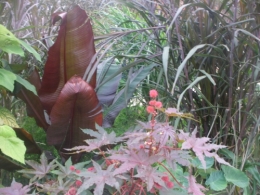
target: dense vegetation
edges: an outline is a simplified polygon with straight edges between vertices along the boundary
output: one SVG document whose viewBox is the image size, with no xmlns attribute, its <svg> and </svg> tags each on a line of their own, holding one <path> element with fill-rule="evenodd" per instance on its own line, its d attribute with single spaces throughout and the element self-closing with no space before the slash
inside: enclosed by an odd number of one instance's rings
<svg viewBox="0 0 260 195">
<path fill-rule="evenodd" d="M 97 137 L 93 134 L 85 135 L 80 128 L 95 129 L 95 121 L 101 125 L 100 107 L 97 106 L 98 100 L 103 109 L 102 124 L 108 133 L 115 131 L 118 136 L 135 129 L 136 121 L 156 120 L 158 123 L 166 121 L 173 127 L 192 133 L 197 128 L 197 137 L 211 138 L 211 144 L 226 145 L 228 149 L 219 150 L 219 155 L 233 166 L 236 174 L 250 180 L 247 186 L 240 185 L 225 175 L 227 170 L 215 162 L 204 171 L 193 164 L 197 181 L 210 189 L 204 194 L 215 194 L 219 191 L 225 194 L 257 194 L 260 189 L 259 165 L 260 88 L 259 32 L 260 16 L 260 5 L 259 1 L 227 0 L 212 1 L 208 0 L 161 0 L 149 1 L 145 0 L 115 1 L 108 0 L 88 1 L 51 1 L 8 0 L 0 3 L 0 45 L 1 52 L 0 61 L 0 124 L 3 132 L 7 130 L 6 125 L 13 128 L 14 133 L 8 134 L 13 139 L 23 140 L 28 151 L 36 154 L 26 154 L 24 158 L 38 160 L 42 152 L 51 151 L 58 159 L 60 154 L 66 153 L 65 148 L 76 147 L 80 137 Z M 92 87 L 84 94 L 95 94 L 95 100 L 90 100 L 90 96 L 84 96 L 88 101 L 80 101 L 77 109 L 68 110 L 66 98 L 57 97 L 61 91 L 66 92 L 65 88 L 69 82 Z M 12 163 L 12 167 L 7 167 L 8 171 L 24 168 L 23 161 L 20 157 L 14 158 L 15 154 L 9 155 L 0 142 L 1 156 L 0 162 L 2 180 L 13 175 L 5 170 L 6 163 Z M 93 28 L 94 36 L 88 31 L 80 31 L 75 22 L 69 19 L 73 14 L 73 8 L 75 4 L 86 10 Z M 159 92 L 159 100 L 165 108 L 176 108 L 176 114 L 169 119 L 163 108 L 155 114 L 145 110 L 150 101 L 149 92 L 152 88 Z M 84 32 L 88 33 L 85 43 L 93 48 L 86 50 L 77 47 L 77 37 L 84 36 Z M 82 107 L 84 111 L 89 109 L 84 119 L 95 116 L 90 125 L 75 114 Z M 71 162 L 64 165 L 66 170 L 79 160 L 79 156 L 74 154 Z M 178 182 L 174 181 L 175 186 L 186 185 L 187 181 L 177 177 Z M 46 113 L 57 121 L 50 124 L 45 118 Z M 95 155 L 91 154 L 83 157 L 82 161 L 94 159 Z M 73 171 L 69 173 L 73 181 L 78 179 Z M 82 80 L 70 80 L 76 73 Z M 180 145 L 189 139 L 187 137 L 175 147 L 184 148 Z M 56 136 L 53 130 L 58 130 L 63 137 Z M 73 35 L 69 35 L 70 29 L 79 31 Z M 67 66 L 63 67 L 59 60 L 63 58 Z M 78 71 L 77 67 L 81 66 L 81 61 L 87 64 Z M 83 51 L 87 53 L 91 50 L 89 56 L 78 54 Z M 66 72 L 66 79 L 60 81 L 61 75 Z M 22 182 L 21 175 L 16 175 L 16 180 Z M 53 108 L 63 116 L 56 114 L 51 113 Z M 196 195 L 202 193 L 193 189 L 192 193 Z M 68 33 L 66 37 L 62 35 L 61 29 Z M 97 109 L 94 115 L 89 114 L 94 108 Z M 188 167 L 183 173 L 193 172 Z M 56 84 L 47 85 L 49 81 L 55 81 Z M 158 186 L 153 193 L 161 192 Z M 66 20 L 62 13 L 69 13 Z M 16 37 L 7 38 L 12 32 Z M 46 94 L 55 98 L 45 99 Z M 64 162 L 69 158 L 62 154 Z M 144 194 L 143 188 L 135 188 Z M 55 63 L 60 63 L 57 67 L 53 69 Z M 120 189 L 128 193 L 128 188 Z M 57 77 L 51 75 L 54 70 Z M 54 158 L 49 156 L 49 162 Z M 80 170 L 83 165 L 77 165 Z M 223 180 L 229 184 L 223 185 Z M 59 42 L 59 46 L 52 47 Z M 63 102 L 59 106 L 56 102 Z M 191 113 L 185 115 L 177 113 Z M 31 135 L 26 134 L 27 130 Z"/>
</svg>

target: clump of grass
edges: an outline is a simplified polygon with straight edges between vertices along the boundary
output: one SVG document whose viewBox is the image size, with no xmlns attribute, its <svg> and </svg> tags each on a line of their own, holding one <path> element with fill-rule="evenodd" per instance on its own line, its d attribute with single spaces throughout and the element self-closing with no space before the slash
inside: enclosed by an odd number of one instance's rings
<svg viewBox="0 0 260 195">
<path fill-rule="evenodd" d="M 142 106 L 136 105 L 138 106 L 134 106 L 128 107 L 122 110 L 119 114 L 115 120 L 113 127 L 105 129 L 109 132 L 114 131 L 117 135 L 121 135 L 127 131 L 130 128 L 136 125 L 136 120 L 146 120 L 147 118 L 147 114 L 144 107 Z"/>
<path fill-rule="evenodd" d="M 24 120 L 24 122 L 22 125 L 22 127 L 30 133 L 33 137 L 38 146 L 43 150 L 41 151 L 48 151 L 52 153 L 55 157 L 57 157 L 59 156 L 57 151 L 54 146 L 51 146 L 46 143 L 46 134 L 44 130 L 37 125 L 35 119 L 34 119 L 30 117 L 26 117 Z M 39 159 L 39 156 L 41 155 L 35 154 L 26 154 L 25 158 L 27 159 L 31 159 L 35 160 Z"/>
</svg>

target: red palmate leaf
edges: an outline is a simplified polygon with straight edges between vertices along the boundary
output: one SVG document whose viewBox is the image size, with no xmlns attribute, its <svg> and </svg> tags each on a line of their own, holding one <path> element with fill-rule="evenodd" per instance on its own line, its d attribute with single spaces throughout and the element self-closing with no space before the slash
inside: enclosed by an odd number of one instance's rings
<svg viewBox="0 0 260 195">
<path fill-rule="evenodd" d="M 62 89 L 65 84 L 72 76 L 77 75 L 83 77 L 87 67 L 89 66 L 91 60 L 95 54 L 94 38 L 92 28 L 88 17 L 85 11 L 78 6 L 76 6 L 67 13 L 57 13 L 53 14 L 53 23 L 54 23 L 61 18 L 61 23 L 59 33 L 57 38 L 54 44 L 50 49 L 48 53 L 48 58 L 44 70 L 41 87 L 39 91 L 39 95 L 43 105 L 44 109 L 46 109 L 49 114 L 52 108 L 56 101 Z M 95 89 L 96 81 L 96 72 L 89 83 Z"/>
<path fill-rule="evenodd" d="M 188 180 L 189 184 L 188 193 L 192 193 L 194 195 L 206 195 L 201 191 L 206 191 L 207 189 L 203 186 L 202 185 L 197 183 L 195 177 L 191 175 L 189 175 Z"/>
<path fill-rule="evenodd" d="M 92 137 L 93 139 L 84 140 L 87 144 L 88 145 L 79 146 L 69 149 L 66 150 L 71 151 L 79 151 L 83 152 L 84 151 L 89 152 L 98 149 L 102 148 L 103 150 L 102 146 L 112 145 L 113 144 L 123 141 L 123 138 L 117 137 L 116 136 L 115 132 L 107 133 L 107 131 L 97 124 L 95 126 L 95 131 L 91 129 L 82 129 L 82 131 Z"/>
<path fill-rule="evenodd" d="M 80 173 L 79 175 L 83 177 L 84 177 L 84 182 L 78 190 L 78 192 L 76 193 L 80 194 L 91 186 L 95 184 L 94 194 L 97 195 L 102 195 L 104 190 L 105 184 L 110 185 L 108 186 L 115 187 L 119 192 L 120 188 L 120 183 L 118 182 L 114 172 L 114 166 L 113 164 L 109 166 L 108 166 L 107 170 L 103 170 L 101 166 L 99 164 L 94 161 L 93 160 L 93 165 L 95 169 L 92 173 L 92 171 L 85 171 Z"/>
<path fill-rule="evenodd" d="M 217 150 L 223 148 L 224 148 L 227 146 L 208 143 L 210 139 L 211 138 L 206 137 L 196 138 L 197 129 L 195 129 L 192 133 L 190 137 L 187 136 L 188 134 L 181 131 L 179 138 L 181 140 L 185 140 L 182 144 L 182 149 L 191 149 L 193 150 L 195 154 L 201 162 L 203 167 L 206 169 L 206 162 L 204 158 L 204 156 L 211 157 L 215 157 L 216 160 L 220 163 L 225 164 L 230 166 L 230 164 L 223 159 L 219 157 L 216 153 Z"/>
<path fill-rule="evenodd" d="M 18 171 L 18 172 L 31 175 L 35 175 L 30 179 L 32 183 L 34 180 L 40 179 L 44 177 L 52 170 L 54 170 L 57 165 L 56 162 L 56 160 L 53 160 L 49 163 L 47 158 L 44 153 L 43 153 L 40 158 L 40 163 L 33 160 L 27 160 L 26 163 L 27 164 L 33 168 L 31 169 L 25 169 Z"/>
<path fill-rule="evenodd" d="M 29 193 L 30 189 L 31 188 L 27 185 L 24 186 L 20 183 L 16 182 L 14 178 L 13 180 L 10 187 L 6 187 L 0 188 L 0 194 L 3 195 L 27 195 Z"/>
<path fill-rule="evenodd" d="M 59 96 L 50 114 L 51 124 L 47 131 L 47 142 L 52 145 L 60 146 L 63 148 L 69 148 L 80 145 L 84 144 L 83 140 L 91 138 L 90 136 L 82 132 L 81 128 L 95 129 L 95 123 L 102 125 L 102 116 L 101 107 L 98 100 L 95 92 L 93 88 L 87 83 L 79 77 L 74 76 L 66 83 Z"/>
</svg>

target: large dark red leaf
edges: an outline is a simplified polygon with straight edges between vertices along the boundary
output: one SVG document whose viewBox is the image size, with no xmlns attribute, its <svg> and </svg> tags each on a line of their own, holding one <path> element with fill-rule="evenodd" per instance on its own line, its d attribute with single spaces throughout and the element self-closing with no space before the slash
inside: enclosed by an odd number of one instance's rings
<svg viewBox="0 0 260 195">
<path fill-rule="evenodd" d="M 17 162 L 11 158 L 5 155 L 0 152 L 0 165 L 1 169 L 7 170 L 9 171 L 13 171 L 23 169 L 27 168 L 26 167 L 26 166 L 22 164 Z"/>
<path fill-rule="evenodd" d="M 18 88 L 15 95 L 21 99 L 26 103 L 27 115 L 36 119 L 37 125 L 41 127 L 46 131 L 49 125 L 46 121 L 43 108 L 42 103 L 40 100 L 39 96 L 37 96 L 30 91 L 25 88 L 18 83 L 15 83 L 16 88 Z M 35 86 L 37 92 L 39 92 L 39 90 L 41 87 L 41 82 L 39 74 L 37 70 L 35 68 L 33 71 L 27 79 L 29 82 Z"/>
<path fill-rule="evenodd" d="M 102 125 L 102 110 L 97 97 L 94 89 L 87 83 L 78 76 L 74 76 L 66 83 L 59 96 L 50 114 L 51 124 L 47 131 L 47 140 L 48 144 L 53 145 L 60 148 L 69 148 L 80 145 L 84 144 L 83 140 L 91 138 L 86 134 L 81 131 L 81 128 L 95 129 L 95 123 Z"/>
<path fill-rule="evenodd" d="M 53 22 L 55 22 L 59 19 L 61 19 L 61 23 L 58 36 L 54 44 L 50 49 L 48 53 L 48 57 L 47 61 L 45 65 L 41 88 L 39 91 L 39 95 L 45 109 L 50 113 L 52 108 L 56 101 L 64 85 L 72 76 L 77 75 L 83 77 L 87 67 L 89 66 L 92 58 L 95 54 L 94 38 L 92 28 L 88 17 L 85 11 L 78 6 L 76 6 L 67 13 L 55 13 L 53 16 Z M 89 83 L 94 89 L 96 84 L 96 72 Z"/>
<path fill-rule="evenodd" d="M 42 103 L 39 98 L 39 97 L 34 94 L 30 91 L 22 87 L 19 91 L 19 92 L 15 94 L 15 95 L 21 99 L 26 103 L 27 113 L 28 116 L 35 118 L 37 125 L 41 127 L 46 131 L 49 125 L 46 121 L 43 110 Z M 17 85 L 19 85 L 18 83 Z"/>
<path fill-rule="evenodd" d="M 37 69 L 34 69 L 30 75 L 27 79 L 31 84 L 35 86 L 37 92 L 40 90 L 41 86 L 41 81 L 40 76 Z"/>
<path fill-rule="evenodd" d="M 26 147 L 26 153 L 31 154 L 41 154 L 42 152 L 42 151 L 38 145 L 36 143 L 33 138 L 31 134 L 24 129 L 22 128 L 12 128 L 15 130 L 16 134 L 19 139 L 23 140 Z"/>
</svg>

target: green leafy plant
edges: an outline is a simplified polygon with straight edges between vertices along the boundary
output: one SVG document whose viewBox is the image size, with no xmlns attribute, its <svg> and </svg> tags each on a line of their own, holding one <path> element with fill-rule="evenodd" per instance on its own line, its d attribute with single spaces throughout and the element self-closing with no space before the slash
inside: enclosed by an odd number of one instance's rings
<svg viewBox="0 0 260 195">
<path fill-rule="evenodd" d="M 14 117 L 10 111 L 0 106 L 0 126 L 1 142 L 0 146 L 1 154 L 1 167 L 5 169 L 12 170 L 23 167 L 23 166 L 12 160 L 15 160 L 23 164 L 24 164 L 26 148 L 27 146 L 27 152 L 34 152 L 38 153 L 41 152 L 34 141 L 31 135 L 23 129 L 19 127 Z M 24 42 L 18 39 L 8 30 L 2 25 L 0 25 L 0 49 L 4 52 L 17 54 L 24 57 L 24 53 L 21 47 L 21 45 L 30 52 L 32 52 L 37 59 L 40 60 L 40 57 L 34 49 Z M 4 68 L 8 67 L 0 67 L 0 85 L 1 89 L 0 96 L 7 96 L 3 94 L 14 92 L 16 84 L 20 83 L 19 84 L 36 95 L 37 93 L 34 86 L 27 81 L 22 78 L 18 75 Z M 1 59 L 1 63 L 5 62 L 4 59 Z M 12 159 L 7 158 L 11 157 Z"/>
<path fill-rule="evenodd" d="M 197 125 L 200 136 L 212 137 L 214 142 L 228 145 L 234 153 L 235 159 L 231 164 L 251 178 L 247 193 L 252 194 L 260 189 L 257 180 L 251 173 L 246 171 L 247 166 L 254 167 L 256 175 L 259 158 L 259 132 L 255 129 L 259 129 L 259 95 L 257 91 L 259 83 L 259 46 L 258 29 L 259 16 L 255 13 L 259 13 L 259 3 L 255 1 L 231 1 L 227 0 L 221 1 L 169 1 L 163 0 L 150 2 L 146 1 L 132 0 L 130 1 L 115 1 L 120 3 L 112 13 L 112 19 L 104 20 L 109 24 L 107 29 L 112 26 L 114 32 L 111 36 L 118 39 L 116 48 L 113 52 L 115 56 L 121 56 L 125 48 L 138 45 L 140 49 L 130 56 L 123 55 L 126 62 L 133 60 L 134 66 L 154 63 L 158 64 L 150 73 L 138 90 L 140 96 L 147 101 L 149 101 L 146 95 L 149 88 L 155 88 L 161 93 L 161 100 L 165 105 L 178 108 L 181 112 L 191 111 L 196 120 L 187 121 L 181 120 L 171 120 L 172 125 L 191 128 Z M 240 194 L 239 190 L 234 187 L 227 188 L 229 194 Z M 125 11 L 115 19 L 114 14 L 117 9 Z M 136 38 L 142 35 L 149 38 L 146 42 Z M 126 35 L 136 35 L 132 32 L 138 32 L 137 36 L 126 39 Z M 127 9 L 131 9 L 132 14 L 128 14 Z M 113 24 L 113 19 L 118 21 Z M 246 161 L 253 164 L 247 165 Z M 109 19 L 109 13 L 105 16 Z M 124 33 L 123 37 L 118 36 Z"/>
<path fill-rule="evenodd" d="M 24 145 L 23 141 L 18 138 L 17 137 L 15 131 L 10 127 L 6 125 L 2 125 L 1 127 L 0 125 L 0 141 L 1 143 L 0 148 L 3 153 L 8 156 L 24 164 L 24 157 L 26 149 L 26 148 Z"/>
</svg>

